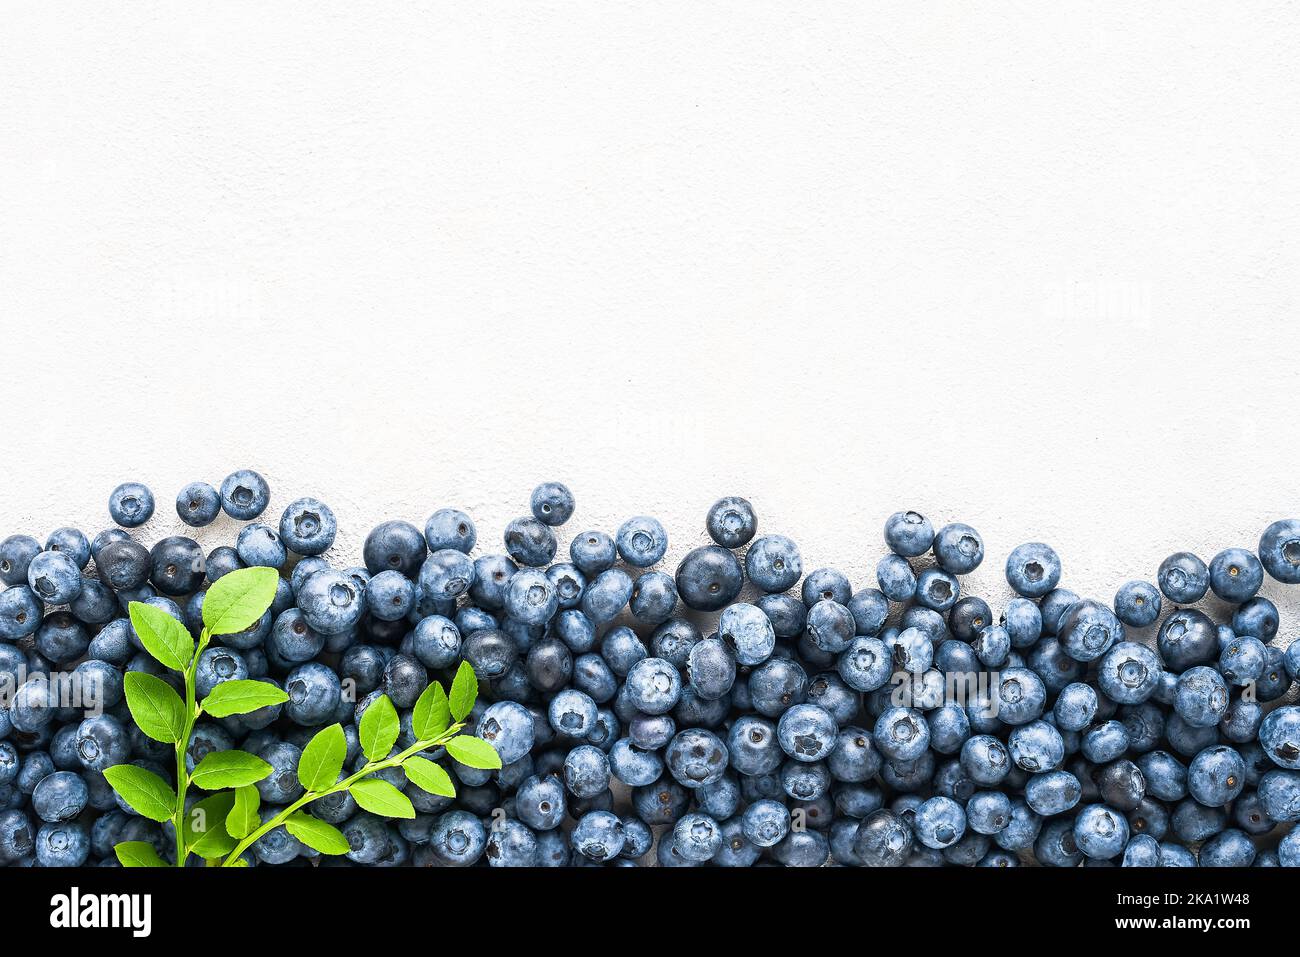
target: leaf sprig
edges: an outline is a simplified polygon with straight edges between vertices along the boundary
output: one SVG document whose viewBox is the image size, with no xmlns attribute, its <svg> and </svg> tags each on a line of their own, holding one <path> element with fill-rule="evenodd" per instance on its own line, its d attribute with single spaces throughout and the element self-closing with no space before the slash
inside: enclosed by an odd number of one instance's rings
<svg viewBox="0 0 1300 957">
<path fill-rule="evenodd" d="M 345 791 L 366 811 L 392 818 L 414 818 L 414 807 L 402 791 L 375 774 L 399 767 L 411 783 L 432 794 L 455 797 L 455 790 L 448 772 L 422 754 L 441 748 L 464 765 L 484 769 L 501 768 L 500 758 L 488 742 L 461 733 L 478 694 L 474 669 L 462 661 L 448 695 L 436 681 L 428 686 L 417 701 L 411 716 L 416 743 L 397 754 L 392 753 L 401 731 L 400 717 L 387 695 L 373 700 L 361 718 L 357 732 L 366 763 L 351 776 L 342 776 L 348 746 L 342 727 L 335 723 L 317 733 L 302 752 L 297 773 L 305 794 L 270 819 L 262 820 L 257 783 L 272 773 L 272 767 L 260 757 L 238 750 L 208 753 L 188 772 L 186 754 L 197 719 L 205 714 L 217 718 L 248 713 L 289 700 L 274 684 L 255 680 L 230 680 L 217 685 L 201 702 L 195 699 L 198 661 L 214 636 L 243 632 L 259 620 L 274 599 L 279 573 L 273 568 L 251 567 L 227 573 L 210 586 L 202 603 L 203 626 L 197 644 L 183 625 L 164 610 L 138 601 L 129 604 L 130 621 L 146 652 L 183 678 L 184 699 L 168 682 L 144 672 L 129 672 L 123 686 L 131 716 L 144 735 L 175 748 L 177 785 L 174 790 L 157 773 L 132 765 L 117 765 L 104 773 L 111 786 L 133 810 L 152 821 L 172 823 L 176 841 L 175 866 L 184 866 L 191 853 L 220 866 L 247 866 L 242 854 L 265 834 L 282 825 L 298 840 L 323 854 L 340 855 L 349 852 L 348 840 L 337 827 L 302 810 L 316 800 Z M 114 848 L 120 863 L 131 868 L 167 866 L 151 843 L 121 842 Z M 213 793 L 185 809 L 189 786 Z"/>
</svg>

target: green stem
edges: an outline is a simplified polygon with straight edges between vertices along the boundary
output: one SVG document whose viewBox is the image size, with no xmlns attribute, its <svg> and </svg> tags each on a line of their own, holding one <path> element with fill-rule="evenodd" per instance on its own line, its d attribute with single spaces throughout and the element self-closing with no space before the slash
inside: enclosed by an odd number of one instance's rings
<svg viewBox="0 0 1300 957">
<path fill-rule="evenodd" d="M 418 742 L 408 749 L 381 761 L 369 762 L 357 772 L 325 790 L 318 792 L 307 792 L 268 821 L 243 838 L 222 863 L 222 867 L 233 866 L 243 853 L 264 835 L 285 823 L 289 817 L 306 805 L 329 795 L 348 790 L 354 783 L 379 771 L 400 766 L 407 758 L 424 751 L 441 746 L 462 730 L 465 723 L 456 723 L 444 731 L 436 738 Z"/>
<path fill-rule="evenodd" d="M 177 791 L 173 824 L 175 832 L 176 854 L 175 867 L 184 867 L 188 856 L 184 835 L 185 803 L 190 777 L 186 767 L 186 753 L 198 715 L 196 696 L 196 680 L 197 664 L 211 637 L 205 627 L 201 633 L 197 647 L 193 657 L 183 674 L 185 685 L 186 702 L 185 721 L 180 738 L 176 743 L 176 769 Z"/>
</svg>

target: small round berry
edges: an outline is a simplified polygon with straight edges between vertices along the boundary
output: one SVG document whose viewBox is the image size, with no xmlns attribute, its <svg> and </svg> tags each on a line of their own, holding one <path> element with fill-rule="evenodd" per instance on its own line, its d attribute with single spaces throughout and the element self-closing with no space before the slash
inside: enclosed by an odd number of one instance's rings
<svg viewBox="0 0 1300 957">
<path fill-rule="evenodd" d="M 725 497 L 715 502 L 709 509 L 706 519 L 706 529 L 712 540 L 722 547 L 732 549 L 741 547 L 751 541 L 757 530 L 757 517 L 750 502 L 741 497 Z"/>
<path fill-rule="evenodd" d="M 1127 582 L 1118 589 L 1113 602 L 1113 609 L 1117 618 L 1126 625 L 1138 628 L 1147 627 L 1158 619 L 1163 601 L 1157 588 L 1148 582 L 1139 580 L 1132 580 Z"/>
<path fill-rule="evenodd" d="M 1264 568 L 1271 577 L 1286 584 L 1300 584 L 1300 519 L 1284 519 L 1270 524 L 1262 534 L 1258 548 L 1258 554 Z"/>
<path fill-rule="evenodd" d="M 114 489 L 109 498 L 109 512 L 114 521 L 125 528 L 133 528 L 142 525 L 152 517 L 155 507 L 154 495 L 147 486 L 136 482 L 122 483 Z"/>
<path fill-rule="evenodd" d="M 565 524 L 571 517 L 575 508 L 575 499 L 572 493 L 564 484 L 557 482 L 547 482 L 537 486 L 533 491 L 530 498 L 530 508 L 535 519 L 549 526 L 559 526 Z"/>
<path fill-rule="evenodd" d="M 260 516 L 269 503 L 270 493 L 269 485 L 259 473 L 249 469 L 241 469 L 226 477 L 221 486 L 221 505 L 226 514 L 241 521 L 250 521 Z"/>
<path fill-rule="evenodd" d="M 1203 598 L 1209 587 L 1209 570 L 1200 558 L 1189 552 L 1178 552 L 1165 559 L 1160 565 L 1157 576 L 1157 581 L 1162 592 L 1169 600 L 1181 604 L 1192 604 Z"/>
<path fill-rule="evenodd" d="M 1056 551 L 1044 543 L 1027 543 L 1016 547 L 1008 557 L 1005 570 L 1007 581 L 1020 596 L 1030 598 L 1041 598 L 1058 586 L 1061 574 L 1061 563 Z"/>
<path fill-rule="evenodd" d="M 176 498 L 176 511 L 182 521 L 192 527 L 205 527 L 213 522 L 221 510 L 221 496 L 209 483 L 193 482 L 181 489 Z"/>
</svg>

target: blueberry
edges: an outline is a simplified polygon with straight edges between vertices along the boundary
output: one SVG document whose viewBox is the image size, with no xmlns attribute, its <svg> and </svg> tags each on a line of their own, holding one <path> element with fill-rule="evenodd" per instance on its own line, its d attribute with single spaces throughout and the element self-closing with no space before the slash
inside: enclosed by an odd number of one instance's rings
<svg viewBox="0 0 1300 957">
<path fill-rule="evenodd" d="M 872 637 L 858 637 L 840 654 L 837 665 L 839 674 L 850 687 L 863 692 L 873 691 L 884 686 L 892 670 L 891 652 L 880 639 Z"/>
<path fill-rule="evenodd" d="M 1300 706 L 1285 706 L 1272 711 L 1264 718 L 1259 731 L 1259 740 L 1266 753 L 1276 764 L 1289 769 L 1300 769 Z"/>
<path fill-rule="evenodd" d="M 620 569 L 614 568 L 600 573 L 589 584 L 583 594 L 581 604 L 582 613 L 597 625 L 602 625 L 614 619 L 627 606 L 634 588 L 631 578 Z"/>
<path fill-rule="evenodd" d="M 1044 683 L 1037 673 L 1027 668 L 1011 667 L 1002 670 L 995 690 L 993 702 L 997 710 L 996 717 L 1004 723 L 1013 726 L 1027 723 L 1040 717 L 1045 708 L 1046 690 Z"/>
<path fill-rule="evenodd" d="M 213 522 L 221 510 L 222 504 L 221 495 L 211 485 L 201 482 L 187 484 L 178 494 L 175 502 L 177 514 L 184 523 L 192 527 L 205 527 Z"/>
<path fill-rule="evenodd" d="M 571 517 L 575 508 L 575 500 L 573 494 L 564 484 L 557 482 L 547 482 L 535 487 L 530 498 L 530 509 L 535 519 L 549 526 L 557 526 L 565 524 Z"/>
<path fill-rule="evenodd" d="M 675 578 L 677 590 L 683 602 L 690 608 L 701 611 L 715 611 L 729 604 L 740 591 L 744 578 L 740 563 L 733 553 L 715 544 L 694 549 L 683 558 L 676 571 Z"/>
<path fill-rule="evenodd" d="M 574 537 L 570 545 L 570 554 L 573 564 L 589 578 L 613 567 L 616 556 L 616 546 L 613 538 L 603 532 L 596 530 L 588 530 Z"/>
<path fill-rule="evenodd" d="M 614 859 L 622 852 L 625 844 L 624 826 L 621 819 L 610 811 L 596 810 L 583 815 L 579 820 L 570 837 L 572 848 L 578 854 L 591 861 L 602 862 Z"/>
<path fill-rule="evenodd" d="M 150 573 L 149 580 L 160 593 L 170 596 L 181 596 L 190 594 L 200 586 L 205 576 L 205 560 L 201 547 L 192 539 L 182 536 L 169 536 L 156 543 L 150 553 Z"/>
<path fill-rule="evenodd" d="M 368 583 L 365 591 L 366 599 L 365 603 L 372 616 L 384 621 L 398 621 L 406 618 L 415 603 L 416 587 L 410 580 L 395 570 L 386 570 L 375 575 Z"/>
<path fill-rule="evenodd" d="M 366 592 L 353 577 L 343 572 L 324 570 L 311 575 L 298 590 L 297 602 L 309 627 L 322 634 L 331 635 L 347 631 L 358 623 L 366 610 Z"/>
<path fill-rule="evenodd" d="M 1195 609 L 1180 609 L 1167 617 L 1160 628 L 1157 639 L 1158 649 L 1167 669 L 1179 673 L 1195 665 L 1206 664 L 1216 659 L 1219 652 L 1215 625 L 1207 616 Z"/>
<path fill-rule="evenodd" d="M 938 568 L 926 568 L 917 577 L 915 600 L 925 607 L 940 612 L 947 612 L 956 602 L 961 586 L 955 577 Z"/>
<path fill-rule="evenodd" d="M 241 469 L 224 478 L 220 488 L 221 508 L 232 518 L 243 521 L 250 521 L 260 516 L 269 503 L 270 489 L 265 479 L 257 472 L 247 469 Z"/>
<path fill-rule="evenodd" d="M 1122 640 L 1108 651 L 1101 661 L 1098 673 L 1098 682 L 1102 691 L 1113 701 L 1122 704 L 1138 704 L 1150 698 L 1155 692 L 1162 673 L 1159 659 L 1155 652 L 1147 646 Z"/>
<path fill-rule="evenodd" d="M 566 787 L 575 798 L 592 798 L 608 790 L 611 774 L 608 758 L 600 749 L 590 745 L 580 745 L 569 752 L 564 761 L 563 774 Z"/>
<path fill-rule="evenodd" d="M 514 519 L 507 526 L 503 537 L 507 551 L 512 559 L 520 565 L 535 567 L 544 567 L 553 559 L 557 548 L 557 544 L 554 533 L 550 527 L 531 517 Z"/>
<path fill-rule="evenodd" d="M 304 497 L 289 504 L 283 511 L 279 525 L 279 534 L 285 545 L 294 552 L 303 556 L 314 556 L 322 554 L 333 544 L 337 533 L 337 522 L 333 512 L 327 505 L 314 498 Z"/>
<path fill-rule="evenodd" d="M 9 587 L 0 592 L 0 639 L 7 641 L 15 641 L 34 634 L 42 624 L 42 604 L 30 588 L 20 585 Z"/>
<path fill-rule="evenodd" d="M 129 482 L 117 486 L 110 495 L 108 505 L 110 514 L 114 521 L 125 528 L 133 528 L 144 524 L 152 517 L 155 507 L 154 497 L 150 489 L 141 483 Z"/>
<path fill-rule="evenodd" d="M 1120 855 L 1129 841 L 1130 832 L 1126 819 L 1111 808 L 1094 803 L 1083 808 L 1075 819 L 1073 833 L 1075 844 L 1087 857 L 1100 860 L 1108 860 Z"/>
<path fill-rule="evenodd" d="M 1225 680 L 1231 684 L 1241 686 L 1252 684 L 1262 675 L 1268 663 L 1268 655 L 1264 644 L 1255 637 L 1238 637 L 1224 648 L 1219 658 L 1219 670 Z"/>
<path fill-rule="evenodd" d="M 1037 720 L 1013 729 L 1008 740 L 1010 756 L 1015 765 L 1026 771 L 1040 773 L 1055 769 L 1060 766 L 1065 756 L 1064 742 L 1058 730 L 1046 721 Z"/>
<path fill-rule="evenodd" d="M 1280 621 L 1277 608 L 1270 600 L 1261 596 L 1256 596 L 1243 603 L 1234 613 L 1232 620 L 1232 630 L 1239 636 L 1247 636 L 1256 638 L 1263 642 L 1268 642 L 1276 635 Z"/>
<path fill-rule="evenodd" d="M 487 841 L 487 831 L 475 816 L 465 811 L 454 810 L 440 816 L 430 835 L 429 846 L 434 856 L 442 866 L 465 867 L 474 864 L 485 852 Z M 351 834 L 351 823 L 343 830 L 354 848 L 354 854 L 358 849 Z M 349 857 L 356 859 L 350 852 Z"/>
<path fill-rule="evenodd" d="M 877 580 L 881 591 L 890 601 L 901 602 L 911 601 L 917 593 L 917 578 L 907 559 L 891 553 L 880 560 L 876 568 Z"/>
<path fill-rule="evenodd" d="M 736 676 L 736 660 L 727 646 L 717 638 L 708 638 L 695 643 L 690 650 L 687 661 L 687 679 L 692 690 L 700 697 L 707 700 L 719 700 L 730 691 Z"/>
<path fill-rule="evenodd" d="M 938 796 L 924 801 L 917 809 L 913 827 L 916 838 L 927 847 L 938 849 L 949 847 L 960 839 L 966 830 L 966 817 L 962 806 L 949 798 Z"/>
<path fill-rule="evenodd" d="M 1039 641 L 1042 631 L 1042 617 L 1038 606 L 1030 600 L 1022 598 L 1015 598 L 1008 603 L 998 623 L 1006 632 L 1013 649 L 1021 649 L 1031 647 Z"/>
<path fill-rule="evenodd" d="M 903 760 L 910 760 L 920 757 L 926 750 L 930 741 L 929 727 L 920 713 L 910 708 L 893 707 L 883 712 L 876 721 L 873 732 L 873 737 L 877 748 L 888 757 Z"/>
<path fill-rule="evenodd" d="M 27 573 L 30 563 L 42 550 L 40 544 L 33 537 L 22 535 L 12 535 L 0 542 L 0 581 L 7 586 L 26 584 L 28 580 Z"/>
<path fill-rule="evenodd" d="M 1185 671 L 1179 678 L 1174 704 L 1175 709 L 1180 717 L 1193 728 L 1204 728 L 1216 726 L 1227 709 L 1230 700 L 1228 691 L 1219 673 L 1212 668 L 1204 666 L 1196 666 Z"/>
<path fill-rule="evenodd" d="M 762 590 L 768 592 L 783 592 L 792 587 L 802 575 L 802 561 L 797 545 L 790 539 L 781 535 L 768 535 L 756 539 L 751 545 L 745 557 L 745 572 L 749 579 Z"/>
<path fill-rule="evenodd" d="M 702 728 L 690 728 L 678 733 L 668 745 L 665 755 L 667 768 L 674 779 L 685 788 L 694 789 L 716 782 L 725 771 L 728 761 L 728 749 L 714 733 Z"/>
<path fill-rule="evenodd" d="M 974 639 L 971 648 L 981 664 L 987 668 L 999 668 L 1007 662 L 1012 649 L 1010 634 L 1005 627 L 998 625 L 991 625 L 981 629 Z"/>
<path fill-rule="evenodd" d="M 107 768 L 124 762 L 129 755 L 131 746 L 128 733 L 119 720 L 108 714 L 87 717 L 78 727 L 76 739 L 76 751 L 84 768 L 94 771 L 102 771 Z"/>
<path fill-rule="evenodd" d="M 364 543 L 363 554 L 366 569 L 372 576 L 384 570 L 395 570 L 410 578 L 415 578 L 427 554 L 425 538 L 418 528 L 409 522 L 395 520 L 383 522 L 371 530 Z"/>
<path fill-rule="evenodd" d="M 952 523 L 939 530 L 934 539 L 933 550 L 936 560 L 943 569 L 954 575 L 968 574 L 982 563 L 984 552 L 982 539 L 976 530 L 966 524 Z"/>
<path fill-rule="evenodd" d="M 452 508 L 444 508 L 436 511 L 429 517 L 424 528 L 424 536 L 429 550 L 434 551 L 449 548 L 468 554 L 473 550 L 477 540 L 477 532 L 472 520 L 465 512 Z"/>
<path fill-rule="evenodd" d="M 706 528 L 710 537 L 717 545 L 729 549 L 739 548 L 750 542 L 757 530 L 757 519 L 751 503 L 741 497 L 725 497 L 717 501 L 710 507 L 706 519 Z"/>
<path fill-rule="evenodd" d="M 1085 662 L 1093 661 L 1105 654 L 1114 643 L 1124 639 L 1124 627 L 1110 609 L 1101 603 L 1088 599 L 1073 603 L 1059 620 L 1056 631 L 1061 645 L 1068 655 L 1078 661 Z"/>
<path fill-rule="evenodd" d="M 1048 545 L 1041 543 L 1027 543 L 1016 547 L 1008 557 L 1005 570 L 1007 581 L 1016 593 L 1027 598 L 1041 598 L 1058 586 L 1061 573 L 1061 564 L 1057 553 Z"/>
<path fill-rule="evenodd" d="M 1259 541 L 1258 554 L 1264 568 L 1270 576 L 1279 581 L 1288 584 L 1300 584 L 1300 519 L 1287 519 L 1274 522 L 1265 529 Z"/>
<path fill-rule="evenodd" d="M 240 559 L 245 566 L 280 568 L 287 559 L 286 549 L 277 532 L 268 526 L 260 523 L 253 523 L 242 529 L 238 537 L 236 549 Z"/>
<path fill-rule="evenodd" d="M 1113 606 L 1116 617 L 1127 626 L 1142 628 L 1153 624 L 1160 615 L 1162 600 L 1159 591 L 1148 582 L 1137 580 L 1130 580 L 1120 587 L 1115 596 Z"/>
<path fill-rule="evenodd" d="M 791 707 L 782 715 L 778 724 L 777 736 L 781 749 L 795 760 L 807 762 L 820 761 L 829 757 L 837 744 L 838 736 L 838 726 L 831 714 L 823 708 L 810 704 L 800 704 Z"/>
<path fill-rule="evenodd" d="M 283 704 L 284 714 L 294 723 L 304 726 L 319 725 L 325 723 L 332 717 L 338 706 L 341 687 L 338 677 L 333 670 L 318 662 L 308 662 L 292 669 L 285 679 L 284 690 L 290 699 Z"/>
<path fill-rule="evenodd" d="M 41 779 L 33 791 L 31 798 L 32 808 L 41 820 L 50 823 L 70 820 L 78 816 L 87 806 L 89 795 L 87 786 L 81 775 L 66 770 L 56 772 Z"/>
<path fill-rule="evenodd" d="M 1171 601 L 1181 604 L 1189 604 L 1199 601 L 1208 590 L 1210 577 L 1208 568 L 1202 560 L 1190 552 L 1178 552 L 1165 559 L 1159 567 L 1157 579 L 1161 592 Z"/>
<path fill-rule="evenodd" d="M 1077 805 L 1083 795 L 1079 779 L 1071 772 L 1063 770 L 1056 770 L 1032 776 L 1025 786 L 1025 799 L 1029 808 L 1036 814 L 1046 817 L 1063 813 Z"/>
<path fill-rule="evenodd" d="M 1248 600 L 1256 594 L 1263 582 L 1264 570 L 1258 558 L 1245 548 L 1230 548 L 1218 553 L 1209 564 L 1209 583 L 1215 594 L 1227 602 L 1240 603 Z"/>
<path fill-rule="evenodd" d="M 892 552 L 905 557 L 919 557 L 931 548 L 935 535 L 931 522 L 921 514 L 914 511 L 899 511 L 888 517 L 884 527 L 884 540 Z"/>
<path fill-rule="evenodd" d="M 42 551 L 30 559 L 27 571 L 27 582 L 35 596 L 49 605 L 59 605 L 68 604 L 81 592 L 82 580 L 80 569 L 72 557 L 63 552 L 51 551 Z"/>
<path fill-rule="evenodd" d="M 489 631 L 485 630 L 471 633 L 463 639 L 461 647 L 462 656 L 473 668 L 480 678 L 499 678 L 507 673 L 518 657 L 517 645 L 502 631 L 498 630 Z"/>
</svg>

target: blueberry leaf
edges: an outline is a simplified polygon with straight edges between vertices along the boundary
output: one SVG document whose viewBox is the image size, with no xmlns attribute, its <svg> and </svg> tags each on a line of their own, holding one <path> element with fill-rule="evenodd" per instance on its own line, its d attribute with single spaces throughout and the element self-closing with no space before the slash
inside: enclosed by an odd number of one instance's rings
<svg viewBox="0 0 1300 957">
<path fill-rule="evenodd" d="M 288 695 L 273 684 L 262 680 L 237 679 L 219 683 L 201 704 L 205 713 L 218 718 L 250 713 L 264 707 L 280 704 L 289 700 Z"/>
<path fill-rule="evenodd" d="M 462 661 L 453 680 L 449 698 L 450 712 L 456 721 L 461 721 L 469 714 L 473 707 L 478 694 L 478 684 L 476 675 L 471 665 L 467 661 Z"/>
<path fill-rule="evenodd" d="M 234 790 L 234 801 L 226 820 L 226 829 L 229 834 L 238 839 L 246 837 L 262 824 L 259 813 L 260 794 L 254 785 L 246 785 Z"/>
<path fill-rule="evenodd" d="M 385 817 L 411 819 L 415 818 L 415 811 L 409 799 L 396 787 L 380 778 L 370 777 L 358 781 L 351 786 L 350 792 L 357 803 L 363 809 Z"/>
<path fill-rule="evenodd" d="M 222 576 L 208 588 L 203 601 L 202 614 L 205 627 L 211 635 L 234 634 L 245 630 L 258 621 L 270 606 L 275 597 L 279 576 L 277 569 L 257 566 L 235 570 Z"/>
<path fill-rule="evenodd" d="M 450 725 L 451 713 L 447 697 L 438 681 L 430 684 L 420 696 L 414 707 L 412 715 L 412 730 L 419 741 L 428 741 L 436 738 Z"/>
<path fill-rule="evenodd" d="M 447 751 L 455 760 L 469 767 L 487 770 L 498 769 L 502 767 L 501 759 L 491 744 L 479 738 L 467 735 L 458 735 L 447 742 L 445 746 Z"/>
<path fill-rule="evenodd" d="M 128 609 L 131 623 L 145 650 L 167 668 L 180 672 L 185 671 L 194 656 L 194 641 L 183 625 L 169 614 L 160 608 L 140 602 L 131 602 Z"/>
<path fill-rule="evenodd" d="M 205 790 L 217 790 L 225 788 L 236 788 L 256 783 L 271 774 L 273 769 L 267 762 L 249 753 L 234 750 L 208 753 L 197 765 L 191 775 L 192 783 Z"/>
<path fill-rule="evenodd" d="M 237 840 L 228 833 L 225 822 L 233 807 L 236 797 L 235 792 L 228 791 L 212 795 L 197 802 L 187 810 L 184 819 L 184 832 L 186 848 L 206 859 L 224 856 L 236 847 Z"/>
<path fill-rule="evenodd" d="M 288 832 L 304 844 L 324 854 L 339 855 L 345 854 L 351 849 L 348 840 L 337 828 L 326 822 L 298 810 L 286 820 L 285 825 Z"/>
<path fill-rule="evenodd" d="M 324 791 L 335 784 L 342 769 L 347 750 L 346 739 L 342 727 L 338 724 L 334 724 L 317 733 L 304 748 L 298 766 L 298 779 L 307 791 Z"/>
<path fill-rule="evenodd" d="M 373 761 L 380 761 L 388 756 L 400 733 L 400 720 L 391 701 L 386 695 L 382 695 L 368 705 L 361 719 L 358 729 L 359 740 L 366 757 Z"/>
<path fill-rule="evenodd" d="M 172 687 L 154 675 L 138 671 L 130 671 L 125 674 L 123 681 L 125 695 L 130 712 L 135 723 L 143 733 L 153 740 L 167 744 L 175 744 L 183 736 L 185 723 L 184 704 L 180 697 Z"/>
<path fill-rule="evenodd" d="M 119 765 L 109 768 L 103 773 L 114 790 L 131 808 L 144 817 L 160 823 L 170 820 L 176 805 L 176 795 L 165 781 L 155 773 L 133 765 Z"/>
<path fill-rule="evenodd" d="M 450 777 L 444 769 L 437 764 L 415 754 L 406 760 L 401 767 L 409 781 L 428 793 L 455 798 L 455 789 Z"/>
<path fill-rule="evenodd" d="M 123 867 L 166 867 L 166 863 L 161 859 L 153 845 L 147 842 L 139 841 L 117 843 L 114 848 L 115 855 Z"/>
</svg>

